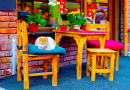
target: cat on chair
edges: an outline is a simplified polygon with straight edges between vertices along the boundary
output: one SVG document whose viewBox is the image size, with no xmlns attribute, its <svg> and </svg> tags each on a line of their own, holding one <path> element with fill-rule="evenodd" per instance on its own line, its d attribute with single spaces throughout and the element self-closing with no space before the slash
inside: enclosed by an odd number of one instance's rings
<svg viewBox="0 0 130 90">
<path fill-rule="evenodd" d="M 39 47 L 38 48 L 38 49 L 49 50 L 55 49 L 56 43 L 53 38 L 49 37 L 41 36 L 42 37 L 38 37 L 35 42 L 35 46 Z"/>
</svg>

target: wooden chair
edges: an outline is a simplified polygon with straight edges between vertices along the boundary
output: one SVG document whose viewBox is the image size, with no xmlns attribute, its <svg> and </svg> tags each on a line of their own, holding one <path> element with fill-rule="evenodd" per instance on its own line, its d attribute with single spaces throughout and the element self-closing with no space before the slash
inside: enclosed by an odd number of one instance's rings
<svg viewBox="0 0 130 90">
<path fill-rule="evenodd" d="M 106 22 L 106 24 L 93 24 L 87 23 L 87 30 L 89 30 L 90 32 L 90 30 L 102 32 L 108 32 L 108 34 L 106 36 L 105 44 L 105 48 L 111 49 L 112 50 L 116 50 L 117 52 L 116 51 L 115 64 L 115 70 L 118 71 L 119 56 L 119 50 L 122 50 L 124 46 L 123 44 L 117 41 L 109 40 L 109 22 Z M 100 48 L 100 45 L 99 40 L 91 40 L 89 39 L 87 43 L 87 47 L 90 48 Z M 97 30 L 98 27 L 100 30 Z"/>
<path fill-rule="evenodd" d="M 17 22 L 17 80 L 20 81 L 22 80 L 21 67 L 21 56 L 23 59 L 23 75 L 24 85 L 24 89 L 29 89 L 29 76 L 43 76 L 43 78 L 47 78 L 47 75 L 52 75 L 52 84 L 53 86 L 57 86 L 57 62 L 58 64 L 57 59 L 57 54 L 62 54 L 63 56 L 66 52 L 65 49 L 59 46 L 56 46 L 55 49 L 51 50 L 43 50 L 37 49 L 39 48 L 33 45 L 34 44 L 30 44 L 28 43 L 28 39 L 26 23 L 24 20 L 21 24 L 18 20 Z M 43 64 L 42 69 L 43 67 L 43 72 L 41 73 L 33 73 L 29 74 L 29 70 L 27 69 L 38 68 L 42 68 L 39 66 L 33 66 L 29 67 L 28 64 L 28 60 L 43 60 Z M 52 65 L 52 70 L 51 72 L 47 72 L 47 65 L 48 63 Z M 51 62 L 46 59 L 52 59 L 52 62 Z"/>
<path fill-rule="evenodd" d="M 87 63 L 86 72 L 86 76 L 90 76 L 90 70 L 91 72 L 91 81 L 95 81 L 95 77 L 96 73 L 101 73 L 105 74 L 106 77 L 106 73 L 109 73 L 109 81 L 113 81 L 113 77 L 114 67 L 114 61 L 115 53 L 116 51 L 108 49 L 101 49 L 97 48 L 99 49 L 95 48 L 87 48 L 88 53 L 87 54 Z M 108 62 L 108 59 L 106 59 L 108 58 L 104 59 L 103 63 L 104 61 L 104 65 L 103 66 L 99 66 L 97 63 L 97 57 L 96 59 L 97 56 L 110 57 L 110 63 L 108 68 L 108 64 L 107 66 Z M 91 61 L 91 55 L 92 57 L 92 64 Z"/>
</svg>

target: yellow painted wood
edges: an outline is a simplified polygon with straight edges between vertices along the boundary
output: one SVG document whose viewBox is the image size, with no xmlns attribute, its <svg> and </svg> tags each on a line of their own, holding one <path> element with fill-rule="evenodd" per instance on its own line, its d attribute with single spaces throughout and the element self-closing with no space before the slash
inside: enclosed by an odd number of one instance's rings
<svg viewBox="0 0 130 90">
<path fill-rule="evenodd" d="M 109 81 L 113 81 L 113 77 L 114 67 L 114 61 L 115 53 L 112 53 L 111 57 L 110 58 L 110 70 L 109 77 Z"/>
<path fill-rule="evenodd" d="M 53 78 L 52 79 L 53 82 L 52 83 L 53 86 L 56 86 L 57 84 L 57 55 L 55 54 L 41 55 L 27 54 L 29 53 L 23 54 L 23 51 L 28 51 L 28 36 L 27 31 L 26 22 L 24 21 L 21 23 L 20 24 L 18 20 L 17 25 L 17 46 L 22 46 L 22 49 L 21 50 L 17 49 L 17 71 L 18 69 L 17 73 L 17 77 L 18 81 L 21 81 L 22 80 L 21 73 L 21 57 L 23 57 L 23 75 L 24 85 L 24 89 L 29 89 L 29 76 L 43 76 L 43 78 L 47 78 L 47 75 L 52 75 Z M 41 68 L 41 66 L 33 66 L 29 67 L 28 64 L 28 60 L 43 60 L 43 64 L 42 69 L 43 67 L 43 73 L 35 73 L 29 74 L 29 73 L 28 69 L 37 68 Z M 47 72 L 47 64 L 53 65 L 52 66 L 52 72 Z M 48 60 L 46 59 L 52 59 L 52 62 L 51 62 Z"/>
<path fill-rule="evenodd" d="M 44 66 L 29 66 L 28 69 L 38 68 L 42 68 Z"/>
<path fill-rule="evenodd" d="M 52 55 L 39 55 L 33 56 L 35 55 L 31 56 L 29 54 L 28 60 L 32 60 L 43 59 L 51 59 L 52 57 Z"/>
<path fill-rule="evenodd" d="M 26 54 L 24 54 L 23 57 L 23 69 L 24 81 L 24 89 L 29 89 L 29 82 L 28 69 L 28 58 L 27 60 L 28 55 Z"/>
<path fill-rule="evenodd" d="M 96 54 L 93 54 L 92 57 L 92 66 L 91 77 L 91 81 L 95 81 L 96 68 Z"/>
<path fill-rule="evenodd" d="M 86 76 L 90 76 L 90 72 L 88 68 L 90 65 L 90 60 L 91 62 L 90 58 L 91 60 L 90 56 L 91 57 L 89 52 L 87 52 L 87 63 L 86 67 L 87 65 L 86 70 Z"/>
<path fill-rule="evenodd" d="M 100 72 L 105 73 L 110 73 L 110 69 L 96 69 L 96 73 L 102 73 Z"/>
<path fill-rule="evenodd" d="M 19 50 L 17 48 L 17 56 L 18 54 L 17 59 L 17 79 L 18 81 L 22 81 L 22 77 L 21 68 L 21 58 L 19 54 Z"/>
<path fill-rule="evenodd" d="M 119 66 L 118 68 L 119 64 L 119 50 L 117 50 L 115 60 L 115 70 L 118 71 L 118 70 Z"/>
<path fill-rule="evenodd" d="M 55 40 L 57 45 L 59 45 L 59 43 L 62 37 L 64 36 L 69 37 L 73 37 L 76 42 L 78 48 L 77 51 L 76 67 L 77 69 L 77 79 L 81 79 L 82 65 L 82 49 L 85 42 L 88 38 L 95 37 L 102 40 L 102 43 L 100 43 L 102 49 L 103 47 L 104 49 L 105 37 L 107 33 L 103 32 L 99 33 L 92 33 L 86 32 L 88 33 L 76 32 L 71 32 L 59 30 L 53 30 L 55 33 Z"/>
<path fill-rule="evenodd" d="M 106 69 L 108 64 L 108 57 L 106 56 L 105 55 L 104 60 L 103 68 Z M 103 76 L 106 76 L 108 74 L 104 73 L 103 72 Z"/>
<path fill-rule="evenodd" d="M 57 69 L 58 71 L 57 66 L 57 61 L 58 63 L 57 59 L 57 55 L 53 55 L 52 62 L 52 73 L 53 71 L 52 78 L 52 84 L 53 86 L 57 86 Z"/>
<path fill-rule="evenodd" d="M 59 45 L 59 43 L 61 39 L 63 36 L 58 34 L 57 36 L 57 33 L 55 33 L 55 39 L 56 45 Z M 59 73 L 59 55 L 57 55 L 57 63 L 58 61 L 57 66 L 57 70 Z"/>
<path fill-rule="evenodd" d="M 43 72 L 47 72 L 47 63 L 48 65 L 47 61 L 48 60 L 43 60 Z M 46 79 L 47 77 L 47 75 L 43 75 L 43 78 Z"/>
<path fill-rule="evenodd" d="M 109 49 L 105 49 L 93 48 L 87 48 L 88 51 L 94 53 L 94 52 L 97 53 L 105 53 L 116 52 L 116 51 Z"/>
<path fill-rule="evenodd" d="M 21 60 L 20 51 L 21 50 L 17 49 L 17 79 L 18 81 L 22 81 L 22 77 L 21 68 Z M 20 44 L 19 39 L 21 39 L 19 35 L 20 33 L 18 28 L 17 29 L 17 46 L 21 46 L 21 42 Z M 17 26 L 18 27 L 19 27 L 18 24 L 19 25 L 17 21 Z"/>
<path fill-rule="evenodd" d="M 98 73 L 103 73 L 103 76 L 106 76 L 106 73 L 109 73 L 109 80 L 112 81 L 113 81 L 113 77 L 114 67 L 114 59 L 116 51 L 108 49 L 96 49 L 90 48 L 92 49 L 88 48 L 87 51 L 88 51 L 87 58 L 87 62 L 86 75 L 89 76 L 90 74 L 87 72 L 91 71 L 91 77 L 91 81 L 95 81 L 95 74 Z M 110 57 L 110 64 L 109 66 L 111 67 L 109 69 L 108 65 L 108 57 L 107 53 L 112 54 L 108 56 Z M 101 57 L 101 61 L 104 61 L 102 62 L 101 63 L 101 65 L 95 63 L 99 63 L 100 63 L 100 60 L 100 59 L 96 57 L 97 55 L 97 54 Z M 92 56 L 92 60 L 92 64 L 90 66 L 90 60 L 91 62 L 90 58 L 91 58 L 90 56 Z M 99 59 L 99 62 L 97 62 L 96 58 L 97 59 Z"/>
<path fill-rule="evenodd" d="M 43 73 L 37 73 L 29 74 L 29 76 L 39 76 L 48 75 L 52 75 L 54 73 L 52 72 L 45 72 Z"/>
</svg>

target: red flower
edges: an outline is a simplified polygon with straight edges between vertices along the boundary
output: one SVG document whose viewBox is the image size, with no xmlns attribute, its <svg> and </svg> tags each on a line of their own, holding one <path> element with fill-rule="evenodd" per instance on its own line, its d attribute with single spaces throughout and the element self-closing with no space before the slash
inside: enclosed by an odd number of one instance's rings
<svg viewBox="0 0 130 90">
<path fill-rule="evenodd" d="M 26 11 L 29 13 L 31 13 L 31 10 Z"/>
<path fill-rule="evenodd" d="M 35 9 L 32 11 L 38 13 L 39 11 L 39 9 Z"/>
<path fill-rule="evenodd" d="M 49 15 L 49 12 L 46 12 L 47 15 Z"/>
<path fill-rule="evenodd" d="M 47 15 L 45 14 L 44 14 L 40 17 L 43 19 L 47 19 Z"/>
</svg>

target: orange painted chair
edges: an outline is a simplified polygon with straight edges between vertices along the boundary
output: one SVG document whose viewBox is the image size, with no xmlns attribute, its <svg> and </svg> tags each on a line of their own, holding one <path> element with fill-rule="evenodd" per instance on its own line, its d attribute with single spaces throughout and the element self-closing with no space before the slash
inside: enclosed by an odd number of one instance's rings
<svg viewBox="0 0 130 90">
<path fill-rule="evenodd" d="M 64 55 L 66 54 L 66 50 L 63 48 L 59 46 L 56 46 L 55 49 L 51 50 L 46 50 L 38 49 L 38 47 L 32 44 L 28 43 L 28 39 L 26 23 L 24 20 L 21 24 L 18 20 L 17 25 L 17 80 L 20 81 L 22 80 L 21 65 L 22 64 L 21 61 L 21 56 L 23 59 L 23 75 L 24 85 L 24 89 L 29 89 L 29 76 L 43 76 L 43 78 L 47 78 L 47 75 L 52 75 L 52 84 L 53 86 L 57 86 L 57 62 L 58 64 L 57 59 L 57 54 Z M 29 67 L 28 62 L 28 60 L 43 60 L 43 65 L 42 67 L 38 66 L 33 66 Z M 31 69 L 34 68 L 43 68 L 43 72 L 39 73 L 33 73 L 29 74 L 29 70 L 27 69 Z M 51 64 L 52 66 L 52 70 L 51 72 L 47 72 L 47 64 Z M 48 59 L 52 59 L 52 62 L 47 60 Z"/>
<path fill-rule="evenodd" d="M 106 36 L 105 44 L 105 48 L 111 49 L 112 50 L 116 50 L 117 52 L 116 51 L 115 64 L 115 70 L 118 71 L 119 56 L 119 50 L 122 50 L 124 46 L 123 44 L 117 41 L 109 40 L 109 22 L 106 22 L 106 24 L 93 24 L 87 23 L 87 30 L 89 30 L 90 32 L 90 30 L 102 32 L 108 32 L 108 34 Z M 99 40 L 88 40 L 87 45 L 88 48 L 100 48 L 100 45 Z M 96 30 L 97 28 L 102 29 L 100 30 Z"/>
</svg>

